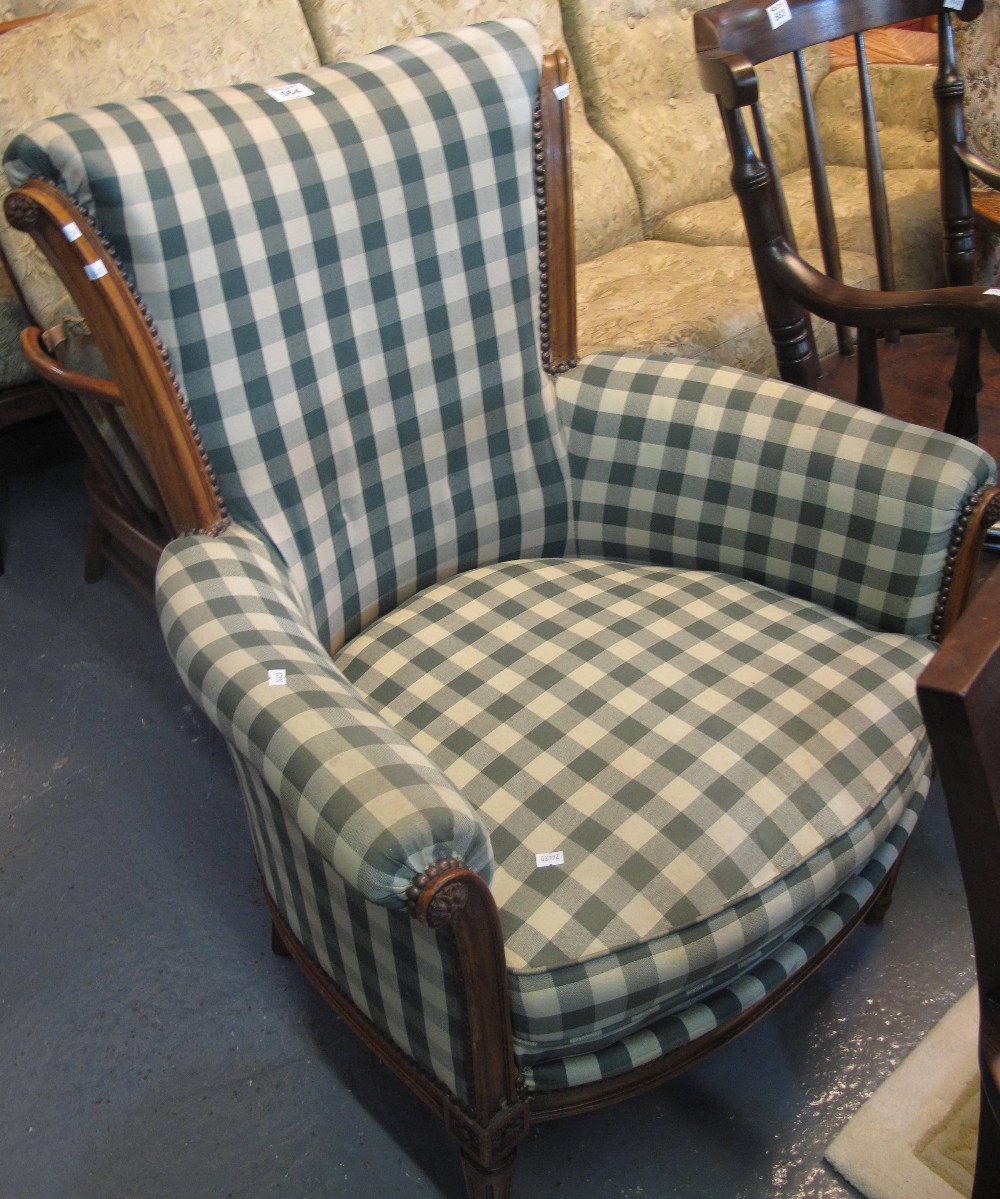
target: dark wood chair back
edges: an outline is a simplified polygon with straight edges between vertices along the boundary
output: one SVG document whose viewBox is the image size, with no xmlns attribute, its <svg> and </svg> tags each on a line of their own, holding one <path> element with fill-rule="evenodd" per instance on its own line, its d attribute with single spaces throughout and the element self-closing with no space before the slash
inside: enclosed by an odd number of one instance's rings
<svg viewBox="0 0 1000 1199">
<path fill-rule="evenodd" d="M 895 339 L 899 332 L 951 326 L 963 330 L 951 405 L 945 424 L 947 431 L 976 439 L 979 330 L 974 312 L 956 321 L 949 306 L 964 293 L 970 295 L 976 269 L 969 173 L 957 149 L 965 144 L 962 103 L 965 88 L 954 61 L 953 19 L 971 20 L 982 12 L 982 0 L 967 0 L 955 10 L 954 0 L 833 0 L 732 0 L 695 14 L 695 42 L 703 86 L 716 96 L 733 161 L 732 182 L 740 201 L 781 376 L 786 380 L 814 387 L 821 372 L 808 313 L 834 321 L 841 355 L 853 352 L 852 327 L 859 331 L 858 403 L 877 409 L 882 407 L 875 340 L 881 333 Z M 864 33 L 901 20 L 938 19 L 938 72 L 933 86 L 938 116 L 943 251 L 947 288 L 900 292 L 896 290 L 890 213 Z M 871 219 L 880 290 L 867 292 L 844 285 L 840 245 L 828 173 L 804 55 L 811 46 L 846 37 L 854 37 Z M 796 244 L 765 117 L 757 65 L 784 56 L 791 56 L 798 80 L 804 133 L 821 254 L 820 264 L 805 262 Z M 980 321 L 995 339 L 995 319 Z"/>
</svg>

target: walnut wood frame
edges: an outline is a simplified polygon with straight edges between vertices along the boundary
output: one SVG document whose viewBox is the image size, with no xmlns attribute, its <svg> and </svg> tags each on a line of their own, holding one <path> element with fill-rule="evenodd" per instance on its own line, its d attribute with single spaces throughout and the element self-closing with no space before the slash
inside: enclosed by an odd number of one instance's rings
<svg viewBox="0 0 1000 1199">
<path fill-rule="evenodd" d="M 565 1090 L 529 1094 L 519 1076 L 514 1052 L 505 955 L 498 913 L 489 887 L 457 858 L 446 858 L 414 880 L 408 896 L 411 917 L 434 930 L 456 966 L 466 1018 L 469 1102 L 464 1104 L 378 1030 L 310 957 L 268 895 L 275 951 L 290 954 L 315 988 L 358 1037 L 438 1115 L 460 1146 L 470 1199 L 510 1199 L 517 1145 L 532 1124 L 597 1108 L 651 1089 L 723 1046 L 767 1013 L 827 958 L 862 919 L 878 920 L 886 909 L 900 861 L 853 920 L 803 968 L 763 1000 L 688 1047 L 619 1077 Z M 196 527 L 210 533 L 220 530 L 227 519 L 196 432 L 148 316 L 120 274 L 113 254 L 83 214 L 50 184 L 31 180 L 7 198 L 10 223 L 31 233 L 53 263 L 87 319 L 116 382 L 107 384 L 42 364 L 55 383 L 114 407 L 123 401 L 135 425 L 164 504 L 161 520 L 174 533 Z M 542 258 L 545 271 L 543 294 L 549 309 L 547 368 L 557 372 L 575 361 L 571 175 L 569 170 L 567 106 L 552 89 L 565 82 L 565 58 L 548 56 L 545 62 L 538 113 Z M 1000 514 L 1000 492 L 987 488 L 967 506 L 950 550 L 936 621 L 942 634 L 958 619 L 973 579 L 986 526 Z M 98 261 L 108 273 L 92 282 L 83 269 Z M 26 347 L 40 354 L 37 329 L 27 335 Z M 82 234 L 70 242 L 63 230 L 73 221 Z"/>
<path fill-rule="evenodd" d="M 992 344 L 1000 344 L 1000 299 L 973 285 L 975 256 L 970 182 L 960 150 L 964 147 L 963 82 L 956 68 L 951 16 L 970 21 L 982 11 L 982 0 L 966 0 L 960 15 L 951 13 L 945 0 L 790 0 L 791 19 L 770 32 L 763 14 L 768 0 L 732 0 L 694 14 L 694 37 L 702 86 L 716 97 L 732 159 L 732 184 L 741 206 L 764 309 L 782 379 L 814 388 L 821 373 L 809 313 L 834 322 L 842 355 L 851 352 L 847 327 L 858 330 L 858 404 L 881 410 L 876 337 L 949 326 L 960 331 L 959 348 L 945 430 L 974 441 L 978 433 L 976 398 L 982 386 L 978 365 L 980 331 L 985 330 Z M 938 20 L 939 65 L 934 87 L 939 127 L 939 164 L 944 262 L 949 287 L 910 291 L 895 290 L 887 200 L 863 38 L 864 31 L 907 19 L 932 17 Z M 857 50 L 864 140 L 880 290 L 860 289 L 843 284 L 838 240 L 817 125 L 801 52 L 814 44 L 853 35 Z M 756 65 L 787 54 L 795 56 L 824 270 L 819 271 L 798 254 L 764 119 Z M 751 115 L 760 150 L 751 142 L 743 112 Z"/>
<path fill-rule="evenodd" d="M 996 732 L 1000 724 L 1000 572 L 994 570 L 918 681 L 918 695 L 946 797 L 971 918 L 980 1006 L 979 1056 L 981 1080 L 981 1106 L 973 1199 L 992 1199 L 1000 1193 L 1000 905 L 998 901 L 997 864 L 1000 859 L 1000 757 L 996 752 Z"/>
</svg>

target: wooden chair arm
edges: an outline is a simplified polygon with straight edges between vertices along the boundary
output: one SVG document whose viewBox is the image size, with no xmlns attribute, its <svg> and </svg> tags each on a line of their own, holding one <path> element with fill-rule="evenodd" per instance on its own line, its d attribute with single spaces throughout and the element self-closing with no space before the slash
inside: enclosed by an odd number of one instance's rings
<svg viewBox="0 0 1000 1199">
<path fill-rule="evenodd" d="M 81 395 L 104 403 L 122 407 L 124 402 L 120 389 L 112 382 L 97 376 L 64 368 L 45 350 L 42 330 L 35 325 L 22 331 L 20 342 L 23 354 L 31 367 L 47 382 L 65 391 Z"/>
<path fill-rule="evenodd" d="M 955 146 L 955 152 L 959 159 L 973 175 L 991 187 L 1000 190 L 1000 166 L 980 154 L 964 142 Z"/>
<path fill-rule="evenodd" d="M 715 95 L 724 107 L 731 110 L 756 103 L 759 97 L 759 84 L 754 66 L 743 53 L 713 49 L 698 52 L 698 64 L 700 80 L 704 91 Z"/>
<path fill-rule="evenodd" d="M 840 283 L 817 271 L 786 243 L 778 242 L 768 246 L 763 255 L 764 265 L 771 277 L 806 309 L 825 319 L 850 326 L 872 329 L 894 328 L 906 331 L 924 331 L 933 327 L 981 328 L 995 348 L 1000 342 L 1000 295 L 992 295 L 980 286 L 959 286 L 908 291 L 887 291 L 863 289 Z"/>
<path fill-rule="evenodd" d="M 444 859 L 417 878 L 408 893 L 411 911 L 417 920 L 439 930 L 449 930 L 454 934 L 459 964 L 465 986 L 472 1064 L 475 1115 L 484 1125 L 502 1105 L 517 1103 L 517 1083 L 504 946 L 497 907 L 487 884 L 458 859 Z"/>
</svg>

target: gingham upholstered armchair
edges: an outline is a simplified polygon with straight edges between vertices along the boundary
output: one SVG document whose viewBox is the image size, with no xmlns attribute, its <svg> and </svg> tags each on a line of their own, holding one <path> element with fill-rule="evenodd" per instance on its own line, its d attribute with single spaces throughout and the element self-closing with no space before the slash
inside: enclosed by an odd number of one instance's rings
<svg viewBox="0 0 1000 1199">
<path fill-rule="evenodd" d="M 514 20 L 426 38 L 307 76 L 107 106 L 39 124 L 12 144 L 10 218 L 47 248 L 88 319 L 128 401 L 178 531 L 159 564 L 157 589 L 165 640 L 188 687 L 228 741 L 242 786 L 277 938 L 345 1019 L 446 1122 L 460 1143 L 472 1197 L 509 1195 L 517 1143 L 533 1120 L 582 1109 L 653 1085 L 745 1028 L 802 978 L 885 893 L 928 788 L 928 751 L 914 681 L 961 604 L 985 520 L 995 515 L 994 464 L 974 446 L 772 381 L 692 361 L 603 353 L 567 368 L 566 190 L 559 149 L 560 89 L 550 61 L 539 93 L 540 52 L 531 26 Z"/>
</svg>

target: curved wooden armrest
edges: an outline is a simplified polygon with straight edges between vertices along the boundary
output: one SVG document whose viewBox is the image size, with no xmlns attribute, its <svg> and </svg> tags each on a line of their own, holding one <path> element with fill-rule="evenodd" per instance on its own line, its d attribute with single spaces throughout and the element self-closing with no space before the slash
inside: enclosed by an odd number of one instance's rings
<svg viewBox="0 0 1000 1199">
<path fill-rule="evenodd" d="M 764 252 L 766 265 L 776 282 L 809 311 L 836 323 L 868 329 L 896 328 L 901 330 L 922 331 L 934 327 L 982 328 L 995 349 L 1000 343 L 1000 295 L 991 295 L 981 286 L 960 286 L 908 291 L 884 291 L 859 288 L 840 283 L 817 271 L 784 242 L 771 244 Z"/>
<path fill-rule="evenodd" d="M 989 186 L 1000 190 L 1000 166 L 980 154 L 963 141 L 954 147 L 956 155 L 971 173 Z"/>
<path fill-rule="evenodd" d="M 46 351 L 42 342 L 42 330 L 35 325 L 22 331 L 20 342 L 23 353 L 30 366 L 46 381 L 62 390 L 78 394 L 101 402 L 123 407 L 124 402 L 120 389 L 112 382 L 96 376 L 64 368 Z"/>
<path fill-rule="evenodd" d="M 730 110 L 757 102 L 759 95 L 759 85 L 755 67 L 743 53 L 726 51 L 719 49 L 698 50 L 699 77 L 704 90 L 717 96 L 721 104 Z"/>
</svg>

